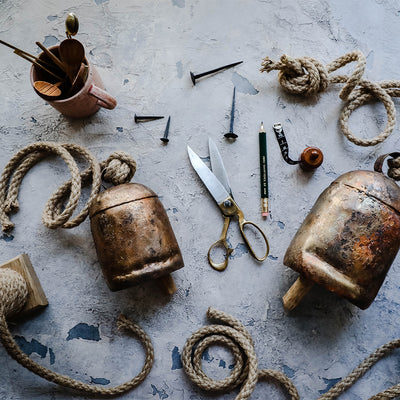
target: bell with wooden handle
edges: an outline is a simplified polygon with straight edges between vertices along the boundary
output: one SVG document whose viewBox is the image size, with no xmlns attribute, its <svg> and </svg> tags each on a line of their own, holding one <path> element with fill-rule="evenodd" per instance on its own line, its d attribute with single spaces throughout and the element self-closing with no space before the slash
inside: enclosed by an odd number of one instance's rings
<svg viewBox="0 0 400 400">
<path fill-rule="evenodd" d="M 300 277 L 284 296 L 283 301 L 285 309 L 290 310 L 296 307 L 311 287 L 316 283 L 345 298 L 362 309 L 366 309 L 375 298 L 400 247 L 400 189 L 393 179 L 385 176 L 382 172 L 382 165 L 387 154 L 378 158 L 375 164 L 375 171 L 354 171 L 346 173 L 339 177 L 321 194 L 291 242 L 284 257 L 284 264 L 300 273 Z M 400 153 L 391 153 L 391 157 L 399 157 Z"/>
<path fill-rule="evenodd" d="M 160 278 L 160 282 L 170 295 L 177 290 L 169 274 L 174 271 L 184 266 L 181 253 L 166 212 L 161 202 L 155 193 L 145 186 L 137 183 L 126 183 L 110 188 L 99 194 L 90 209 L 91 228 L 99 261 L 101 265 L 107 283 L 111 290 L 115 291 L 139 284 L 147 280 Z"/>
</svg>

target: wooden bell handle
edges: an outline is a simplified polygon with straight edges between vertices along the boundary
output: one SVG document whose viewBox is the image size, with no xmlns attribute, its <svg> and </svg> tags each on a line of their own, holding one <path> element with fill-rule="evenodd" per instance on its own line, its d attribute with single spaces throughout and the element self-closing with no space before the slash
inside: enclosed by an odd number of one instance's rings
<svg viewBox="0 0 400 400">
<path fill-rule="evenodd" d="M 302 276 L 301 275 L 289 289 L 282 299 L 285 310 L 290 311 L 294 309 L 300 303 L 303 298 L 309 291 L 314 285 L 314 282 L 307 279 Z"/>
<path fill-rule="evenodd" d="M 165 292 L 169 295 L 170 295 L 174 294 L 177 290 L 177 288 L 171 274 L 167 274 L 157 279 L 157 281 Z"/>
</svg>

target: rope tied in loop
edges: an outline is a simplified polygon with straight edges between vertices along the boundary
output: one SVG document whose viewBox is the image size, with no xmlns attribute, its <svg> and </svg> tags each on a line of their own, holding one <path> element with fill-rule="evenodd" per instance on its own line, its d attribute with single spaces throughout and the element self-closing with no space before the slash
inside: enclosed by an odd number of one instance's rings
<svg viewBox="0 0 400 400">
<path fill-rule="evenodd" d="M 311 96 L 326 90 L 330 84 L 342 83 L 345 84 L 338 95 L 346 103 L 342 110 L 339 121 L 343 134 L 351 141 L 357 145 L 364 146 L 372 146 L 382 142 L 390 135 L 394 128 L 396 121 L 396 116 L 394 104 L 391 97 L 400 97 L 400 81 L 396 80 L 373 82 L 362 79 L 366 64 L 366 59 L 362 51 L 354 51 L 336 59 L 325 66 L 316 59 L 309 57 L 294 58 L 284 55 L 276 62 L 271 60 L 267 57 L 263 59 L 260 72 L 270 72 L 278 69 L 278 79 L 281 86 L 289 93 L 306 96 Z M 374 138 L 368 139 L 362 139 L 353 135 L 349 128 L 348 120 L 353 110 L 374 99 L 381 101 L 385 107 L 387 114 L 387 124 L 384 130 Z M 351 75 L 330 75 L 336 70 L 351 62 L 357 62 L 357 65 Z"/>
<path fill-rule="evenodd" d="M 70 144 L 59 144 L 51 142 L 36 142 L 24 148 L 14 155 L 6 165 L 0 178 L 0 223 L 4 232 L 10 232 L 14 226 L 9 217 L 10 212 L 15 212 L 19 209 L 18 196 L 20 186 L 25 175 L 35 164 L 51 154 L 55 154 L 61 157 L 67 165 L 71 174 L 71 179 L 59 187 L 46 203 L 42 216 L 43 224 L 52 229 L 61 227 L 69 229 L 77 226 L 85 220 L 89 212 L 89 208 L 100 191 L 101 183 L 101 171 L 103 171 L 104 179 L 116 185 L 130 181 L 136 170 L 136 163 L 131 156 L 123 152 L 112 153 L 108 159 L 100 164 L 92 154 L 81 146 Z M 91 193 L 83 209 L 72 219 L 73 214 L 78 205 L 81 194 L 81 187 L 91 182 L 92 187 Z M 73 156 L 83 157 L 89 163 L 89 167 L 81 173 Z"/>
<path fill-rule="evenodd" d="M 80 391 L 86 394 L 109 397 L 120 395 L 136 387 L 143 382 L 151 370 L 154 360 L 154 351 L 151 341 L 146 332 L 123 315 L 120 315 L 117 322 L 118 329 L 123 329 L 137 336 L 145 350 L 146 356 L 144 364 L 142 369 L 137 376 L 127 382 L 117 386 L 109 388 L 100 387 L 84 383 L 52 371 L 40 365 L 27 356 L 17 345 L 9 330 L 6 318 L 17 313 L 24 305 L 27 300 L 28 293 L 26 283 L 22 276 L 17 272 L 7 268 L 0 268 L 0 341 L 13 359 L 32 372 L 49 381 L 68 388 Z"/>
<path fill-rule="evenodd" d="M 282 372 L 270 369 L 258 370 L 258 363 L 254 348 L 254 344 L 250 334 L 238 320 L 226 313 L 217 310 L 210 307 L 207 312 L 208 317 L 219 322 L 221 324 L 211 325 L 201 328 L 190 337 L 185 344 L 182 353 L 182 361 L 184 369 L 190 380 L 201 388 L 208 391 L 230 391 L 241 385 L 240 391 L 235 400 L 245 400 L 249 399 L 259 379 L 272 379 L 281 384 L 287 391 L 292 400 L 299 400 L 300 397 L 296 388 L 290 379 Z M 327 392 L 320 396 L 317 400 L 332 400 L 337 398 L 350 387 L 370 369 L 373 365 L 386 356 L 392 351 L 400 347 L 400 339 L 396 339 L 380 347 L 369 356 L 347 376 L 337 383 Z M 209 346 L 218 344 L 230 349 L 234 355 L 235 365 L 230 375 L 226 378 L 219 381 L 209 378 L 203 371 L 201 365 L 202 354 Z M 390 400 L 400 396 L 400 383 L 373 396 L 368 400 Z"/>
<path fill-rule="evenodd" d="M 236 400 L 244 400 L 249 398 L 254 389 L 259 378 L 266 379 L 272 379 L 282 384 L 287 390 L 293 400 L 298 400 L 299 396 L 297 390 L 288 377 L 282 373 L 278 371 L 268 369 L 258 370 L 258 363 L 254 348 L 254 344 L 250 334 L 243 325 L 238 320 L 227 314 L 214 309 L 210 307 L 206 315 L 211 319 L 218 320 L 221 324 L 207 326 L 200 329 L 191 336 L 187 341 L 182 352 L 182 362 L 186 373 L 193 383 L 197 384 L 201 388 L 208 391 L 230 391 L 241 385 L 241 388 Z M 216 344 L 223 345 L 231 350 L 235 359 L 235 365 L 230 375 L 226 378 L 219 381 L 211 379 L 202 371 L 201 364 L 201 357 L 204 351 L 210 346 Z"/>
</svg>

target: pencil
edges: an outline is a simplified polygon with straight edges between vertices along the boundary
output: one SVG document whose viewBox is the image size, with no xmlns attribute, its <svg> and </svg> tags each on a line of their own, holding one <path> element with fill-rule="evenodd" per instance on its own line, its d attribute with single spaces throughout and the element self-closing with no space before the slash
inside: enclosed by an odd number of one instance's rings
<svg viewBox="0 0 400 400">
<path fill-rule="evenodd" d="M 266 134 L 265 130 L 263 126 L 263 122 L 262 121 L 259 133 L 259 143 L 260 165 L 260 174 L 261 196 L 261 213 L 262 217 L 268 217 L 269 212 L 268 207 L 268 180 L 267 157 L 267 147 Z"/>
</svg>

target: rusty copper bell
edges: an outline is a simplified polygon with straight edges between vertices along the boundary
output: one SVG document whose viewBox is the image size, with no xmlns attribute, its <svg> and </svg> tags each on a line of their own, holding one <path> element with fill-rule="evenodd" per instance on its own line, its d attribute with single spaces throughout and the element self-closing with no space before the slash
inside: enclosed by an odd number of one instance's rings
<svg viewBox="0 0 400 400">
<path fill-rule="evenodd" d="M 135 285 L 149 279 L 155 279 L 164 276 L 164 281 L 168 285 L 167 290 L 171 293 L 177 289 L 168 274 L 184 266 L 181 253 L 165 209 L 155 193 L 145 186 L 137 183 L 127 183 L 110 188 L 99 194 L 90 209 L 91 228 L 99 261 L 108 286 L 114 291 Z"/>
<path fill-rule="evenodd" d="M 375 171 L 356 171 L 345 173 L 334 181 L 319 197 L 290 244 L 284 258 L 284 264 L 300 273 L 300 277 L 284 296 L 283 301 L 286 309 L 293 309 L 314 283 L 320 284 L 329 290 L 345 298 L 362 309 L 366 309 L 374 300 L 399 249 L 400 243 L 400 189 L 394 180 L 383 175 L 381 166 L 386 155 L 378 158 L 375 164 Z"/>
</svg>

